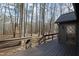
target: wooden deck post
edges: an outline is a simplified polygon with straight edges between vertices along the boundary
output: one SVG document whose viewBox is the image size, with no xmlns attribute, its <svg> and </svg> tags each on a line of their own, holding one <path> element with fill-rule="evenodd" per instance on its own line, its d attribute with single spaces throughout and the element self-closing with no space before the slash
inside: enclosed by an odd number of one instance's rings
<svg viewBox="0 0 79 59">
<path fill-rule="evenodd" d="M 52 41 L 53 39 L 53 34 L 52 36 Z"/>
<path fill-rule="evenodd" d="M 33 46 L 32 45 L 31 39 L 28 39 L 25 43 L 25 47 L 26 49 Z"/>
<path fill-rule="evenodd" d="M 44 40 L 44 43 L 46 43 L 46 37 L 42 40 Z"/>
<path fill-rule="evenodd" d="M 21 48 L 25 50 L 26 48 L 25 40 L 21 40 Z"/>
</svg>

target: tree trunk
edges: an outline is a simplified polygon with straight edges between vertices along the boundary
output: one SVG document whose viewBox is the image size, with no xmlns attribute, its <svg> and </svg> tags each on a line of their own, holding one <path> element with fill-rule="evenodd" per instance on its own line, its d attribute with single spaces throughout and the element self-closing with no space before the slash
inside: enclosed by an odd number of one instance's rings
<svg viewBox="0 0 79 59">
<path fill-rule="evenodd" d="M 42 4 L 42 19 L 43 23 L 42 28 L 42 35 L 44 35 L 45 29 L 45 4 L 46 3 Z"/>
<path fill-rule="evenodd" d="M 37 8 L 38 4 L 36 2 L 36 19 L 35 30 L 36 35 L 38 31 L 38 19 Z"/>
<path fill-rule="evenodd" d="M 27 32 L 27 13 L 28 9 L 28 5 L 27 3 L 26 8 L 24 13 L 25 15 L 24 26 L 24 38 L 26 36 Z"/>
<path fill-rule="evenodd" d="M 22 36 L 22 28 L 23 16 L 23 3 L 21 3 L 20 6 L 20 17 L 19 24 L 20 22 L 19 27 L 20 25 L 19 29 L 20 37 Z"/>
<path fill-rule="evenodd" d="M 41 23 L 40 25 L 41 15 L 41 3 L 38 5 L 40 5 L 39 16 L 39 32 L 38 36 L 40 36 L 41 30 L 41 25 L 40 27 Z"/>
<path fill-rule="evenodd" d="M 12 16 L 10 10 L 9 5 L 8 3 L 8 8 L 11 21 L 12 27 L 12 31 L 13 37 L 15 37 L 14 34 L 14 26 L 12 25 L 14 25 L 12 20 Z"/>
<path fill-rule="evenodd" d="M 13 36 L 15 39 L 16 31 L 16 24 L 17 26 L 16 21 L 17 21 L 16 18 L 16 9 L 14 8 L 15 13 L 15 17 L 14 26 L 15 24 L 13 32 Z"/>
<path fill-rule="evenodd" d="M 32 9 L 31 20 L 31 37 L 32 35 L 32 27 L 33 23 L 32 25 L 33 21 L 33 17 L 34 7 L 34 3 Z"/>
<path fill-rule="evenodd" d="M 4 17 L 3 24 L 3 36 L 5 33 L 5 23 L 6 11 L 6 5 L 5 7 Z"/>
</svg>

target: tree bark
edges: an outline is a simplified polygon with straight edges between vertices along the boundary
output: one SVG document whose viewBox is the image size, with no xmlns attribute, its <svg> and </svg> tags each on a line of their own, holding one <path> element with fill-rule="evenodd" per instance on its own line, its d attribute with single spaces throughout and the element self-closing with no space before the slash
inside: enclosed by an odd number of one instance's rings
<svg viewBox="0 0 79 59">
<path fill-rule="evenodd" d="M 42 4 L 42 19 L 43 23 L 42 28 L 42 35 L 44 35 L 45 29 L 45 4 L 46 3 Z"/>
<path fill-rule="evenodd" d="M 36 35 L 38 31 L 38 17 L 37 10 L 38 12 L 37 8 L 38 4 L 36 2 L 36 19 L 35 30 Z"/>
<path fill-rule="evenodd" d="M 33 23 L 32 25 L 33 21 L 33 15 L 34 7 L 34 3 L 32 9 L 31 20 L 31 37 L 32 35 L 32 27 Z"/>
<path fill-rule="evenodd" d="M 20 25 L 19 29 L 20 37 L 22 36 L 22 28 L 23 16 L 23 3 L 21 3 L 20 6 L 20 19 L 19 24 L 20 22 L 19 27 Z"/>
<path fill-rule="evenodd" d="M 40 5 L 39 16 L 39 32 L 38 36 L 40 36 L 41 32 L 41 25 L 40 27 L 41 23 L 40 25 L 41 21 L 40 22 L 41 18 L 41 3 L 38 5 Z"/>
<path fill-rule="evenodd" d="M 52 3 L 51 5 L 51 9 L 50 7 L 51 13 L 51 17 L 49 25 L 50 29 L 49 27 L 49 35 L 51 32 L 51 28 L 53 31 L 52 26 L 52 21 L 55 20 L 55 11 L 56 5 L 55 3 L 54 8 L 52 8 Z M 53 10 L 53 13 L 52 11 Z M 53 28 L 54 28 L 54 27 L 53 26 Z"/>
<path fill-rule="evenodd" d="M 6 11 L 6 5 L 5 7 L 4 17 L 3 24 L 3 36 L 5 33 L 5 23 Z"/>
<path fill-rule="evenodd" d="M 25 16 L 24 27 L 24 38 L 26 36 L 27 32 L 27 15 L 28 17 L 27 13 L 28 9 L 28 5 L 27 3 L 25 11 L 24 14 L 25 12 Z"/>
</svg>

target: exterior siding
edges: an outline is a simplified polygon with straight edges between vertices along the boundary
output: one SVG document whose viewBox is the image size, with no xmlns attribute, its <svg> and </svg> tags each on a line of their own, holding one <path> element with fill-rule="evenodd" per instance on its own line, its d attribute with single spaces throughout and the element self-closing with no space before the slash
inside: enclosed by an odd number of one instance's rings
<svg viewBox="0 0 79 59">
<path fill-rule="evenodd" d="M 75 23 L 64 23 L 62 24 L 58 24 L 59 28 L 59 33 L 58 37 L 59 39 L 59 43 L 63 43 L 69 45 L 76 45 L 76 32 L 72 34 L 68 34 L 67 31 L 67 26 L 69 26 L 70 24 L 70 26 L 74 25 L 76 29 Z M 75 29 L 74 30 L 75 32 Z"/>
<path fill-rule="evenodd" d="M 61 43 L 65 43 L 66 37 L 65 28 L 63 24 L 59 24 L 59 33 L 58 38 L 59 36 L 59 42 Z"/>
<path fill-rule="evenodd" d="M 76 32 L 77 42 L 77 46 L 79 46 L 79 21 L 76 26 Z"/>
</svg>

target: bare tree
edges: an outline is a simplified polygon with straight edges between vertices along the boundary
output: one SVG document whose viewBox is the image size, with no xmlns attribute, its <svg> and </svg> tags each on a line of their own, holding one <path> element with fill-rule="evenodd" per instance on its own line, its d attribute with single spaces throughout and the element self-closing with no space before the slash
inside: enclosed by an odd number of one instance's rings
<svg viewBox="0 0 79 59">
<path fill-rule="evenodd" d="M 9 5 L 8 3 L 8 8 L 11 21 L 12 27 L 12 28 L 13 37 L 15 37 L 14 25 L 12 20 L 12 16 L 10 10 Z"/>
<path fill-rule="evenodd" d="M 26 33 L 27 35 L 27 18 L 28 14 L 27 16 L 28 12 L 28 5 L 27 3 L 25 8 L 27 8 L 23 11 L 25 11 L 24 14 L 25 18 L 24 23 L 24 38 Z"/>
<path fill-rule="evenodd" d="M 32 27 L 33 23 L 32 25 L 33 21 L 33 17 L 34 9 L 34 5 L 33 3 L 32 9 L 31 20 L 31 37 L 32 35 Z"/>
<path fill-rule="evenodd" d="M 2 9 L 3 9 L 0 3 L 0 12 L 2 15 Z M 1 14 L 0 17 L 1 19 Z"/>
<path fill-rule="evenodd" d="M 39 32 L 38 31 L 38 16 L 37 12 L 39 11 L 37 10 L 38 6 L 37 8 L 38 4 L 36 2 L 36 20 L 35 29 L 35 33 Z"/>
<path fill-rule="evenodd" d="M 25 38 L 25 32 L 26 30 L 25 25 L 26 27 L 25 22 L 26 24 L 25 17 L 25 4 L 22 6 L 24 6 L 23 11 L 23 35 Z"/>
<path fill-rule="evenodd" d="M 62 5 L 62 3 L 59 4 L 60 10 L 60 15 L 63 14 Z"/>
<path fill-rule="evenodd" d="M 52 4 L 50 8 L 51 11 L 51 17 L 49 25 L 49 34 L 51 31 L 51 24 L 53 15 L 52 14 L 53 14 L 52 11 Z"/>
<path fill-rule="evenodd" d="M 17 28 L 19 32 L 18 35 L 19 33 L 19 38 L 21 34 L 20 33 L 20 3 L 16 3 L 18 4 L 15 4 L 16 11 L 17 13 L 17 18 L 16 16 L 17 22 Z"/>
<path fill-rule="evenodd" d="M 6 11 L 6 5 L 5 7 L 4 17 L 3 24 L 3 36 L 5 33 L 5 23 Z"/>
<path fill-rule="evenodd" d="M 64 5 L 68 8 L 68 12 L 74 11 L 71 9 L 72 5 L 71 3 L 67 3 Z"/>
<path fill-rule="evenodd" d="M 19 24 L 20 22 L 19 27 L 20 25 L 19 29 L 20 33 L 19 31 L 20 35 L 21 38 L 22 34 L 22 28 L 23 16 L 23 8 L 24 4 L 22 3 L 18 5 L 20 5 L 20 17 Z"/>
<path fill-rule="evenodd" d="M 47 3 L 47 8 L 45 9 L 47 9 L 46 13 L 47 11 L 47 16 L 46 17 L 47 21 L 50 19 L 48 19 L 49 7 L 49 3 Z M 48 34 L 48 21 L 46 24 L 46 31 Z"/>
<path fill-rule="evenodd" d="M 16 21 L 17 23 L 16 14 L 16 9 L 14 7 L 15 15 L 14 27 L 13 33 L 13 37 L 15 37 L 16 33 L 16 28 L 17 24 Z M 15 4 L 14 5 L 15 7 Z"/>
<path fill-rule="evenodd" d="M 55 25 L 51 23 L 53 22 L 51 21 L 55 20 L 55 11 L 56 5 L 55 3 L 53 9 L 52 7 L 52 3 L 50 8 L 51 12 L 51 17 L 49 25 L 49 33 L 51 33 L 51 29 L 53 30 L 55 28 L 53 26 L 53 29 L 52 29 L 52 25 Z M 53 11 L 52 12 L 52 10 L 53 10 Z"/>
<path fill-rule="evenodd" d="M 42 3 L 42 21 L 43 21 L 42 25 L 43 23 L 42 28 L 42 35 L 44 35 L 45 29 L 45 3 Z"/>
<path fill-rule="evenodd" d="M 41 30 L 41 25 L 40 27 L 41 23 L 40 25 L 41 21 L 40 22 L 41 18 L 41 3 L 38 5 L 40 6 L 39 15 L 39 32 L 38 36 L 40 36 Z"/>
</svg>

